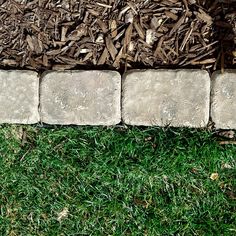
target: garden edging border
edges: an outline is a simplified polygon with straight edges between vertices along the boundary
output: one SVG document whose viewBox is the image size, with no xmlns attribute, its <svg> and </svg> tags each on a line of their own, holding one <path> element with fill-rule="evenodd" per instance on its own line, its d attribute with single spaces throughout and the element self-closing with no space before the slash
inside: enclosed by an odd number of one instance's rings
<svg viewBox="0 0 236 236">
<path fill-rule="evenodd" d="M 236 129 L 236 80 L 236 70 L 226 70 L 223 74 L 217 71 L 211 76 L 205 70 L 192 70 L 188 69 L 170 70 L 159 69 L 161 70 L 133 70 L 126 73 L 122 76 L 116 71 L 93 70 L 89 71 L 48 71 L 40 76 L 37 72 L 26 70 L 0 70 L 0 123 L 19 124 L 34 124 L 40 122 L 48 124 L 69 125 L 115 125 L 122 122 L 129 125 L 186 127 L 197 128 L 206 127 L 211 117 L 217 129 Z"/>
</svg>

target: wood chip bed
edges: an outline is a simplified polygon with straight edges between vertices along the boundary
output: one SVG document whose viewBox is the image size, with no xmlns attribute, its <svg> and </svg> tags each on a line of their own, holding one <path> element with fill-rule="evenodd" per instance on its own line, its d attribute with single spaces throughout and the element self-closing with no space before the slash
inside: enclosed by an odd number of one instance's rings
<svg viewBox="0 0 236 236">
<path fill-rule="evenodd" d="M 155 68 L 166 67 L 175 68 L 202 67 L 212 71 L 217 69 L 232 68 L 236 66 L 236 52 L 235 48 L 236 38 L 236 2 L 232 0 L 131 0 L 124 1 L 120 0 L 39 0 L 29 1 L 25 0 L 0 0 L 0 68 L 26 68 L 40 71 L 49 69 L 60 70 L 82 68 L 110 68 L 124 70 L 131 68 Z"/>
</svg>

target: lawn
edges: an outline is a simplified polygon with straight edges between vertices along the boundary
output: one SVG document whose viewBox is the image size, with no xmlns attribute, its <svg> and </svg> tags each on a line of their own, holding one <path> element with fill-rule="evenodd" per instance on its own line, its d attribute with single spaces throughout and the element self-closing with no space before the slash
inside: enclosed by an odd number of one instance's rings
<svg viewBox="0 0 236 236">
<path fill-rule="evenodd" d="M 60 128 L 43 128 L 28 126 L 0 126 L 0 235 L 51 235 L 190 235 L 236 235 L 236 146 L 232 145 L 223 146 L 219 144 L 215 135 L 209 131 L 184 129 L 132 128 L 121 127 L 111 128 L 66 127 Z"/>
</svg>

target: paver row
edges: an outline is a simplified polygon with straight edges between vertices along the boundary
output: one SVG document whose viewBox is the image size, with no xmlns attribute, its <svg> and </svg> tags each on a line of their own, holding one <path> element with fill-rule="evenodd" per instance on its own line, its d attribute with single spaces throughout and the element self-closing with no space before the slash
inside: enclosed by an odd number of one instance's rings
<svg viewBox="0 0 236 236">
<path fill-rule="evenodd" d="M 211 116 L 216 128 L 229 129 L 236 129 L 236 70 L 229 70 L 222 74 L 216 71 L 211 77 L 205 70 L 136 70 L 130 71 L 122 77 L 118 72 L 112 71 L 100 71 L 96 70 L 90 71 L 51 71 L 44 73 L 40 76 L 35 72 L 29 71 L 19 71 L 15 70 L 11 71 L 0 70 L 0 123 L 11 123 L 32 124 L 40 122 L 49 124 L 68 125 L 72 124 L 77 125 L 116 125 L 122 121 L 129 125 L 160 126 L 189 127 L 206 127 Z"/>
</svg>

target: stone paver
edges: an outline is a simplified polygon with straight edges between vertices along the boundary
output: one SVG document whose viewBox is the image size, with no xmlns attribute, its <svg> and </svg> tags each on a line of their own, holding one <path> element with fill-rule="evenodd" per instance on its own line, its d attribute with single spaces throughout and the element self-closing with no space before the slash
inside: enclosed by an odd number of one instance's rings
<svg viewBox="0 0 236 236">
<path fill-rule="evenodd" d="M 148 126 L 155 125 L 164 126 L 168 125 L 178 127 L 182 126 L 189 127 L 203 127 L 207 125 L 209 118 L 210 94 L 210 79 L 209 75 L 206 71 L 198 70 L 136 70 L 130 72 L 125 75 L 123 80 L 122 105 L 122 118 L 125 123 L 131 125 L 141 125 Z"/>
<path fill-rule="evenodd" d="M 67 125 L 71 124 L 80 125 L 113 125 L 118 124 L 121 120 L 120 98 L 121 96 L 121 78 L 119 73 L 112 71 L 68 71 L 62 72 L 49 72 L 43 75 L 40 90 L 40 107 L 41 121 L 50 124 L 58 124 Z"/>
<path fill-rule="evenodd" d="M 38 111 L 39 101 L 39 80 L 37 72 L 28 71 L 8 70 L 9 71 L 0 70 L 0 123 L 10 123 L 33 124 L 39 122 L 39 115 Z"/>
<path fill-rule="evenodd" d="M 211 97 L 212 101 L 211 106 L 211 116 L 216 128 L 219 129 L 236 129 L 236 70 L 227 70 L 222 75 L 222 73 L 218 71 L 212 74 L 212 93 Z"/>
</svg>

